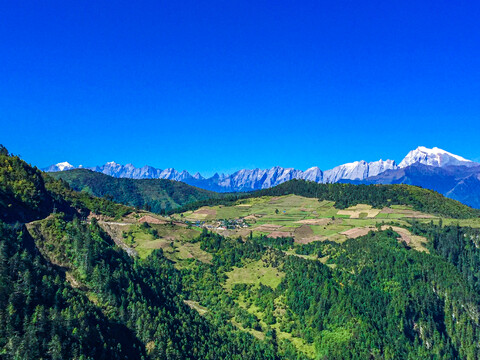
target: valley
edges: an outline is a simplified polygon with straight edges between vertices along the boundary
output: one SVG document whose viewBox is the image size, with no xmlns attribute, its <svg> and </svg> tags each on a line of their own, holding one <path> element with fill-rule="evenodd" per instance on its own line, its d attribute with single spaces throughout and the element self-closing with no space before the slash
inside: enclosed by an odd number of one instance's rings
<svg viewBox="0 0 480 360">
<path fill-rule="evenodd" d="M 480 360 L 480 101 L 479 2 L 371 1 L 145 1 L 4 1 L 1 6 L 0 47 L 1 95 L 0 188 L 0 360 Z"/>
<path fill-rule="evenodd" d="M 97 222 L 112 236 L 117 238 L 141 257 L 146 257 L 155 249 L 162 249 L 168 258 L 176 262 L 192 258 L 208 263 L 209 256 L 200 250 L 192 241 L 205 229 L 230 238 L 244 238 L 264 236 L 271 239 L 292 238 L 292 246 L 319 241 L 331 241 L 341 243 L 350 238 L 355 238 L 366 235 L 371 231 L 394 229 L 406 244 L 424 252 L 427 239 L 411 234 L 408 229 L 413 221 L 424 223 L 462 224 L 480 229 L 480 219 L 453 219 L 415 211 L 412 207 L 395 205 L 389 208 L 375 209 L 370 205 L 360 204 L 342 210 L 336 209 L 332 201 L 322 201 L 295 195 L 277 197 L 264 196 L 264 197 L 239 200 L 233 206 L 219 206 L 201 207 L 194 211 L 190 211 L 164 216 L 142 212 L 116 223 L 114 219 Z"/>
<path fill-rule="evenodd" d="M 148 166 L 137 168 L 131 164 L 123 165 L 111 162 L 101 166 L 78 168 L 66 162 L 55 164 L 43 170 L 52 173 L 55 177 L 64 179 L 77 190 L 84 189 L 99 197 L 105 195 L 105 188 L 87 180 L 95 178 L 104 184 L 106 178 L 92 173 L 100 173 L 122 179 L 156 179 L 160 182 L 166 179 L 187 184 L 195 187 L 220 193 L 233 192 L 246 192 L 270 188 L 291 180 L 297 179 L 327 184 L 339 182 L 361 184 L 406 184 L 419 186 L 439 192 L 446 196 L 476 208 L 480 208 L 480 164 L 436 147 L 431 149 L 420 146 L 407 154 L 398 164 L 393 160 L 381 160 L 370 162 L 362 160 L 340 165 L 328 170 L 322 171 L 317 165 L 304 171 L 298 169 L 276 166 L 269 169 L 242 169 L 232 174 L 216 174 L 209 178 L 205 178 L 198 173 L 192 175 L 185 170 L 180 172 L 171 168 L 163 170 Z M 144 199 L 130 198 L 130 204 L 136 206 L 147 205 L 156 212 L 172 209 L 186 202 L 183 200 L 177 201 L 162 197 L 154 199 L 144 196 Z M 121 203 L 132 195 L 118 194 L 114 198 Z M 213 193 L 194 194 L 198 198 L 212 197 Z"/>
<path fill-rule="evenodd" d="M 315 357 L 316 351 L 314 346 L 298 333 L 291 331 L 290 327 L 299 326 L 283 320 L 289 310 L 283 293 L 279 290 L 286 277 L 285 266 L 294 258 L 324 264 L 333 271 L 339 266 L 336 260 L 343 243 L 359 240 L 368 242 L 368 238 L 377 237 L 374 233 L 391 233 L 398 243 L 411 251 L 430 253 L 429 238 L 414 233 L 413 227 L 442 223 L 446 225 L 467 222 L 475 228 L 480 229 L 480 219 L 454 219 L 416 211 L 411 206 L 397 205 L 376 209 L 364 203 L 343 209 L 336 209 L 333 202 L 293 195 L 241 199 L 231 205 L 203 206 L 194 211 L 188 211 L 166 216 L 138 214 L 136 220 L 126 229 L 124 223 L 118 223 L 124 242 L 137 251 L 140 258 L 146 258 L 156 249 L 161 249 L 163 253 L 187 279 L 187 285 L 192 290 L 185 302 L 202 316 L 209 318 L 220 316 L 230 318 L 230 322 L 240 330 L 251 334 L 262 341 L 270 338 L 273 331 L 285 350 L 310 358 Z M 219 284 L 211 282 L 212 270 L 219 266 L 219 254 L 233 250 L 206 246 L 212 240 L 211 236 L 227 246 L 234 244 L 234 253 L 249 243 L 256 244 L 258 253 L 248 254 L 233 262 L 221 260 L 222 266 L 216 270 L 216 276 L 220 276 Z M 226 293 L 233 302 L 227 307 L 218 306 L 216 302 L 221 300 Z M 270 305 L 254 300 L 256 296 L 271 298 Z M 225 239 L 242 239 L 239 245 Z M 210 287 L 216 288 L 213 299 Z M 195 282 L 190 283 L 188 279 L 195 277 Z M 114 226 L 115 222 L 109 221 L 108 226 Z M 202 276 L 204 280 L 199 281 L 198 276 Z M 98 222 L 102 227 L 107 223 Z M 209 236 L 209 232 L 218 234 Z"/>
<path fill-rule="evenodd" d="M 360 204 L 341 210 L 334 208 L 333 201 L 325 201 L 319 202 L 315 199 L 292 195 L 277 197 L 266 197 L 240 200 L 232 206 L 203 207 L 197 210 L 174 215 L 174 219 L 181 220 L 215 231 L 225 236 L 247 236 L 251 231 L 254 235 L 265 235 L 271 237 L 293 237 L 297 243 L 306 243 L 325 240 L 340 241 L 346 240 L 353 230 L 376 227 L 377 225 L 388 224 L 408 225 L 407 219 L 438 219 L 438 217 L 416 211 L 406 206 L 397 206 L 393 208 L 374 209 L 371 205 Z"/>
<path fill-rule="evenodd" d="M 101 198 L 92 196 L 89 191 L 73 191 L 67 183 L 34 169 L 20 159 L 3 150 L 0 154 L 1 199 L 0 205 L 0 267 L 3 282 L 0 288 L 0 303 L 5 311 L 0 318 L 0 351 L 8 357 L 40 358 L 54 353 L 57 358 L 71 358 L 218 359 L 278 359 L 433 358 L 437 357 L 475 359 L 480 357 L 475 341 L 480 335 L 480 250 L 480 212 L 432 191 L 405 185 L 318 184 L 294 179 L 272 188 L 241 195 L 194 197 L 161 214 L 112 202 L 111 197 L 119 195 L 119 186 L 104 186 L 113 195 Z M 159 195 L 182 200 L 181 194 L 196 190 L 184 184 L 170 192 L 159 186 Z M 146 189 L 138 188 L 141 197 Z"/>
</svg>

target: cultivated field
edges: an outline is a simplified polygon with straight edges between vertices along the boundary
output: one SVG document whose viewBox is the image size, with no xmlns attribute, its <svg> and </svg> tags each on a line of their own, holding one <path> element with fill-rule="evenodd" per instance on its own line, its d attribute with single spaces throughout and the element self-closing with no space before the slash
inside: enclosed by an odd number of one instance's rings
<svg viewBox="0 0 480 360">
<path fill-rule="evenodd" d="M 265 235 L 272 238 L 293 237 L 296 243 L 301 244 L 327 240 L 339 242 L 365 235 L 370 231 L 391 228 L 399 234 L 399 238 L 415 250 L 426 251 L 424 238 L 411 234 L 405 227 L 409 226 L 408 219 L 415 219 L 421 222 L 432 222 L 437 223 L 441 220 L 444 225 L 455 224 L 480 228 L 480 219 L 466 219 L 460 220 L 437 217 L 414 210 L 407 206 L 393 206 L 381 209 L 375 209 L 368 205 L 361 204 L 345 209 L 336 209 L 332 201 L 324 201 L 293 195 L 277 197 L 264 197 L 240 200 L 232 206 L 222 206 L 204 207 L 197 210 L 174 215 L 169 218 L 147 213 L 138 215 L 136 219 L 129 218 L 127 222 L 119 223 L 102 221 L 105 227 L 118 243 L 130 248 L 142 258 L 147 256 L 155 249 L 162 249 L 166 256 L 176 263 L 177 267 L 187 266 L 189 259 L 195 259 L 208 264 L 211 259 L 211 254 L 201 250 L 199 244 L 191 241 L 197 238 L 203 227 L 229 237 L 241 237 L 245 239 L 251 235 Z M 232 274 L 231 282 L 236 277 Z M 148 225 L 142 225 L 145 221 Z"/>
<path fill-rule="evenodd" d="M 436 221 L 440 219 L 428 214 L 418 212 L 407 206 L 393 206 L 388 208 L 376 209 L 369 205 L 361 204 L 342 210 L 336 209 L 332 201 L 319 201 L 315 199 L 292 195 L 277 197 L 265 197 L 239 200 L 234 206 L 224 206 L 204 207 L 194 211 L 185 212 L 181 215 L 174 215 L 176 220 L 190 221 L 198 226 L 203 226 L 227 236 L 246 236 L 251 232 L 255 235 L 263 234 L 273 238 L 290 236 L 294 238 L 297 243 L 305 243 L 324 240 L 343 241 L 350 237 L 357 237 L 366 234 L 377 226 L 390 225 L 399 227 L 408 225 L 407 220 L 415 218 L 419 221 Z M 249 226 L 245 227 L 225 226 L 225 220 L 242 220 Z M 476 222 L 473 220 L 461 220 L 461 222 Z M 446 223 L 453 220 L 445 219 Z M 480 227 L 479 220 L 476 225 Z"/>
</svg>

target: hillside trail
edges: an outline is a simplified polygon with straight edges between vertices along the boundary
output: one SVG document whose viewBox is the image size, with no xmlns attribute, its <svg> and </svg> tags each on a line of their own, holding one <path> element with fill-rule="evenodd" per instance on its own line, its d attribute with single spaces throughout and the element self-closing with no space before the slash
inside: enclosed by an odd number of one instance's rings
<svg viewBox="0 0 480 360">
<path fill-rule="evenodd" d="M 111 237 L 115 244 L 124 250 L 130 257 L 134 257 L 138 256 L 138 252 L 134 249 L 127 245 L 123 240 L 123 231 L 119 227 L 132 225 L 132 223 L 126 223 L 106 221 L 98 221 L 99 226 L 101 226 L 107 234 Z"/>
<path fill-rule="evenodd" d="M 129 226 L 133 223 L 122 222 L 104 221 L 99 220 L 98 223 L 102 228 L 110 237 L 116 245 L 123 249 L 130 257 L 134 257 L 138 256 L 138 252 L 134 249 L 128 246 L 123 240 L 123 232 L 119 229 L 115 227 L 120 226 Z M 27 223 L 21 223 L 21 225 L 25 226 L 30 235 L 32 236 L 31 230 L 35 223 L 42 221 L 49 218 L 53 214 L 49 214 L 48 216 L 44 218 L 39 220 L 35 220 Z M 90 224 L 90 219 L 85 222 Z"/>
</svg>

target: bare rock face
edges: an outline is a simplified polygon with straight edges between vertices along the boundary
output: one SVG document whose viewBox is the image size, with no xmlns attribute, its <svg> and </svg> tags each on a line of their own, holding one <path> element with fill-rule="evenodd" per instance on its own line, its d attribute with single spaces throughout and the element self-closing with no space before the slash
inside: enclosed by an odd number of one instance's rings
<svg viewBox="0 0 480 360">
<path fill-rule="evenodd" d="M 367 162 L 363 160 L 345 164 L 324 172 L 324 176 L 323 183 L 334 183 L 343 180 L 362 180 L 368 177 L 377 175 L 382 172 L 398 168 L 394 160 L 387 160 L 385 161 L 381 160 L 374 162 L 367 163 Z"/>
<path fill-rule="evenodd" d="M 302 179 L 319 183 L 323 182 L 323 173 L 321 169 L 317 167 L 313 167 L 308 169 L 303 173 Z"/>
</svg>

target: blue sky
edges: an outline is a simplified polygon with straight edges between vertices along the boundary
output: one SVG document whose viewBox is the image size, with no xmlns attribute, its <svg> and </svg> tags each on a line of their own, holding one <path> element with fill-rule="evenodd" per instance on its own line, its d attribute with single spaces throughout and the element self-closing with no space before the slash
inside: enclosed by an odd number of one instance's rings
<svg viewBox="0 0 480 360">
<path fill-rule="evenodd" d="M 478 140 L 480 133 L 480 1 L 439 2 L 429 1 L 118 1 L 0 1 L 0 141 L 12 152 L 39 167 L 66 160 L 74 164 L 94 165 L 112 161 L 140 166 L 147 164 L 161 168 L 171 167 L 209 174 L 245 168 L 280 166 L 304 169 L 316 165 L 324 169 L 353 160 L 402 159 L 408 151 L 420 145 L 437 146 L 471 159 L 480 160 Z"/>
</svg>

